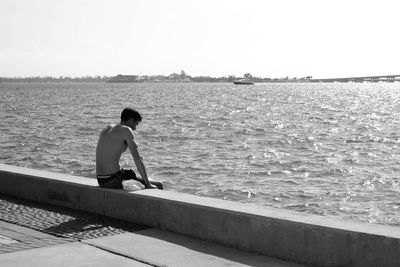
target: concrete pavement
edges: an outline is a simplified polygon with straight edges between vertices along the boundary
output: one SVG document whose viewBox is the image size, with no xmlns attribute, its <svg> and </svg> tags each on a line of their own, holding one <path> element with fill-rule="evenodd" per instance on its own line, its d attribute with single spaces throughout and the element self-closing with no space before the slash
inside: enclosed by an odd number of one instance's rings
<svg viewBox="0 0 400 267">
<path fill-rule="evenodd" d="M 252 254 L 168 232 L 155 229 L 149 229 L 78 241 L 56 237 L 31 229 L 0 221 L 0 259 L 0 266 L 59 266 L 64 267 L 77 266 L 182 266 L 262 266 L 295 267 L 300 265 L 264 256 Z M 5 249 L 19 244 L 19 252 Z"/>
</svg>

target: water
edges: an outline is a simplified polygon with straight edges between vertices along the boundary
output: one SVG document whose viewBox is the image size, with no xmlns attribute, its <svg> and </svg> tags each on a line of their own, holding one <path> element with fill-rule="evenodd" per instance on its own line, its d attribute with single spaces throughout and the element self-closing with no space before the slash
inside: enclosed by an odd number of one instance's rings
<svg viewBox="0 0 400 267">
<path fill-rule="evenodd" d="M 229 84 L 117 84 L 95 83 L 0 83 L 1 100 L 0 163 L 9 164 L 95 178 L 95 149 L 99 133 L 106 124 L 118 123 L 121 110 L 126 106 L 133 106 L 143 114 L 144 120 L 139 126 L 135 137 L 151 178 L 163 181 L 168 190 L 324 215 L 330 215 L 352 220 L 400 226 L 400 83 L 338 84 L 261 84 L 253 86 L 236 86 Z M 126 168 L 135 166 L 131 156 L 126 152 L 121 161 L 121 165 Z"/>
</svg>

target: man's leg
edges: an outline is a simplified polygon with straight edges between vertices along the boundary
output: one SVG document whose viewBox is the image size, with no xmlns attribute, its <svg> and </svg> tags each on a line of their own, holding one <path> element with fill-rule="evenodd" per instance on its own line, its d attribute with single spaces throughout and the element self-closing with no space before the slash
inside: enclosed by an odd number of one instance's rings
<svg viewBox="0 0 400 267">
<path fill-rule="evenodd" d="M 163 184 L 161 182 L 152 180 L 149 179 L 150 184 L 155 185 L 158 189 L 163 190 Z M 145 185 L 144 180 L 141 178 L 136 177 L 136 179 L 134 179 L 140 182 L 144 185 Z"/>
<path fill-rule="evenodd" d="M 138 178 L 133 170 L 123 170 L 122 180 L 127 180 L 132 179 L 141 182 L 144 186 L 145 184 L 145 183 L 143 179 L 139 177 Z M 152 180 L 149 180 L 149 182 L 153 185 L 155 185 L 158 189 L 163 190 L 163 185 L 161 182 Z"/>
</svg>

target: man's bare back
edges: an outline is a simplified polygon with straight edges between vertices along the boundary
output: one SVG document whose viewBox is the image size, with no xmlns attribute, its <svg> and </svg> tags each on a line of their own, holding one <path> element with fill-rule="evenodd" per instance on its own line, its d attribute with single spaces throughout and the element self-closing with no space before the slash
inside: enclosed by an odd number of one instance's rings
<svg viewBox="0 0 400 267">
<path fill-rule="evenodd" d="M 96 171 L 97 175 L 107 175 L 115 173 L 121 169 L 119 162 L 121 156 L 123 152 L 125 152 L 128 146 L 126 140 L 126 131 L 130 131 L 129 127 L 119 124 L 117 125 L 109 125 L 101 132 L 99 140 L 97 145 L 96 152 Z"/>
</svg>

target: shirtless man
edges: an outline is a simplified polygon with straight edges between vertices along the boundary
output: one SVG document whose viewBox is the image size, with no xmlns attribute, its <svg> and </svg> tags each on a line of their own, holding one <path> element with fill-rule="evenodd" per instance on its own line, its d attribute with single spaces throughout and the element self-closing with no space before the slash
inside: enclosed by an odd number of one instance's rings
<svg viewBox="0 0 400 267">
<path fill-rule="evenodd" d="M 149 181 L 143 161 L 139 154 L 137 145 L 134 140 L 133 130 L 134 132 L 138 124 L 142 119 L 141 115 L 136 110 L 129 108 L 125 108 L 121 114 L 121 122 L 117 125 L 109 125 L 101 132 L 96 149 L 96 169 L 97 179 L 100 187 L 113 188 L 122 188 L 122 181 L 132 179 L 136 180 L 144 184 L 145 188 L 157 188 L 162 189 L 162 184 L 159 182 Z M 141 177 L 142 178 L 137 178 L 133 170 L 128 170 L 120 168 L 119 161 L 122 153 L 125 152 L 128 147 L 130 151 Z"/>
</svg>

